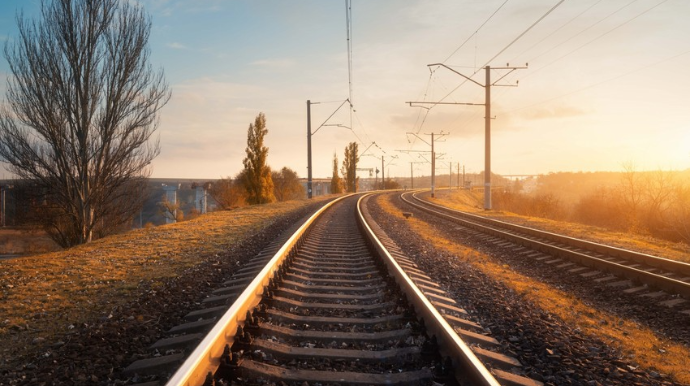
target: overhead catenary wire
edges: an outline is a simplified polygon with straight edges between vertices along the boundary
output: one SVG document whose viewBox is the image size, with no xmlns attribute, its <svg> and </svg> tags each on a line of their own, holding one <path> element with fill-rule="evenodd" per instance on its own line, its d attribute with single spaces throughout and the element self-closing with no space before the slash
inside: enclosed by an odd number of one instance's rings
<svg viewBox="0 0 690 386">
<path fill-rule="evenodd" d="M 514 39 L 490 59 L 485 62 L 485 64 L 475 70 L 469 78 L 473 76 L 488 65 L 501 54 L 514 44 L 521 38 L 525 35 L 538 24 L 542 21 L 566 0 L 561 0 L 547 11 L 547 12 L 534 22 L 524 31 Z M 442 102 L 463 85 L 468 81 L 465 79 L 457 86 L 437 102 Z"/>
<path fill-rule="evenodd" d="M 525 35 L 533 28 L 549 15 L 562 4 L 566 0 L 561 0 L 557 3 L 543 15 L 512 41 L 495 55 L 485 63 L 484 67 L 489 64 Z"/>
<path fill-rule="evenodd" d="M 354 107 L 353 90 L 353 36 L 352 7 L 351 0 L 345 0 L 346 22 L 347 63 L 348 79 L 349 123 L 348 127 L 361 145 L 363 146 L 367 143 L 374 143 L 368 134 L 366 129 L 358 115 L 357 111 Z M 365 143 L 357 133 L 354 126 L 355 119 L 361 128 L 364 135 L 369 141 Z"/>
<path fill-rule="evenodd" d="M 604 0 L 598 0 L 583 11 L 578 14 L 567 21 L 551 32 L 546 34 L 543 38 L 532 45 L 518 54 L 512 59 L 509 61 L 515 61 L 517 57 L 522 57 L 525 53 L 530 51 L 535 47 L 542 43 L 547 39 L 555 34 L 576 20 L 602 2 Z M 543 54 L 542 54 L 534 58 L 528 60 L 530 63 Z M 572 39 L 574 36 L 568 39 L 568 40 Z M 551 49 L 558 47 L 556 46 Z M 581 33 L 585 31 L 581 31 Z"/>
<path fill-rule="evenodd" d="M 444 63 L 446 62 L 456 53 L 470 40 L 477 35 L 482 28 L 502 9 L 509 0 L 505 0 L 478 28 L 461 43 L 459 47 L 454 50 L 443 62 Z M 426 120 L 430 112 L 430 108 L 426 108 L 422 120 L 416 133 L 419 134 L 421 131 Z M 430 69 L 430 76 L 427 82 L 427 86 L 424 93 L 424 101 L 426 101 L 428 90 L 435 70 Z M 417 126 L 417 124 L 421 115 L 421 109 L 418 115 L 413 128 Z M 410 141 L 410 148 L 416 144 L 416 136 L 411 143 Z"/>
<path fill-rule="evenodd" d="M 554 63 L 598 40 L 620 28 L 668 1 L 669 0 L 662 0 L 662 1 L 646 9 L 640 13 L 626 20 L 614 27 L 581 45 L 562 56 L 526 74 L 522 79 L 530 77 Z M 591 85 L 551 98 L 526 106 L 509 111 L 515 111 L 545 103 L 557 99 L 580 92 L 607 82 L 612 81 L 631 74 L 686 54 L 688 52 L 683 53 L 625 73 Z M 540 57 L 563 45 L 597 25 L 617 14 L 639 0 L 632 0 L 583 29 L 539 55 L 528 60 L 529 62 L 533 62 Z M 556 31 L 561 29 L 564 25 L 569 23 L 589 10 L 602 1 L 600 0 L 560 27 Z M 496 101 L 500 99 L 505 92 L 496 97 Z M 543 42 L 546 39 L 541 39 L 539 43 Z M 527 50 L 532 49 L 536 44 Z"/>
<path fill-rule="evenodd" d="M 351 0 L 345 0 L 346 16 L 346 29 L 347 51 L 347 58 L 348 80 L 348 99 L 350 102 L 350 127 L 352 127 L 353 119 L 352 121 L 353 106 L 352 83 L 352 17 Z"/>
<path fill-rule="evenodd" d="M 505 0 L 479 27 L 475 30 L 475 32 L 470 35 L 466 40 L 462 42 L 460 46 L 453 51 L 446 59 L 442 61 L 442 64 L 446 62 L 469 41 L 472 37 L 476 36 L 481 29 L 498 13 L 509 0 Z"/>
<path fill-rule="evenodd" d="M 630 18 L 605 32 L 581 45 L 565 54 L 538 68 L 526 75 L 525 78 L 532 76 L 547 67 L 578 51 L 587 46 L 600 39 L 624 26 L 638 18 L 663 4 L 669 0 L 662 0 L 661 2 L 645 10 L 631 18 Z"/>
<path fill-rule="evenodd" d="M 512 112 L 518 111 L 546 103 L 596 87 L 601 85 L 633 74 L 658 65 L 675 59 L 685 55 L 690 54 L 690 49 L 689 49 L 680 53 L 646 65 L 601 81 L 586 86 L 554 97 L 507 111 Z"/>
</svg>

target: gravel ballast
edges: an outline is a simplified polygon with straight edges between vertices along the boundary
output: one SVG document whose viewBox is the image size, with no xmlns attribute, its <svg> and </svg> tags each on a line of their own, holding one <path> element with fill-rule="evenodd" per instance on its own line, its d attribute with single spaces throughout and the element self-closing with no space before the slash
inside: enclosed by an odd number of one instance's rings
<svg viewBox="0 0 690 386">
<path fill-rule="evenodd" d="M 619 352 L 607 343 L 584 334 L 577 328 L 569 325 L 525 299 L 514 291 L 448 252 L 436 248 L 424 238 L 413 232 L 402 215 L 402 211 L 413 212 L 414 218 L 427 223 L 433 232 L 475 249 L 496 259 L 522 274 L 541 281 L 547 275 L 547 283 L 559 286 L 562 290 L 571 291 L 594 305 L 603 307 L 610 312 L 612 308 L 609 301 L 616 296 L 609 291 L 604 293 L 593 288 L 591 282 L 575 279 L 570 275 L 548 272 L 526 263 L 520 265 L 505 249 L 492 245 L 485 245 L 471 239 L 454 225 L 421 212 L 413 210 L 399 199 L 399 194 L 393 194 L 390 199 L 400 212 L 391 214 L 384 212 L 376 203 L 381 197 L 371 200 L 369 209 L 374 218 L 386 232 L 404 251 L 460 304 L 504 346 L 504 352 L 509 353 L 519 359 L 527 376 L 550 385 L 669 385 L 674 384 L 668 376 L 653 370 L 642 369 L 634 362 L 634 358 L 623 358 Z M 619 304 L 615 308 L 628 316 L 624 311 L 634 309 L 637 319 L 659 319 L 653 308 Z M 675 332 L 678 338 L 686 336 L 688 323 L 675 319 L 667 323 L 665 331 Z M 646 311 L 649 315 L 637 311 Z"/>
</svg>

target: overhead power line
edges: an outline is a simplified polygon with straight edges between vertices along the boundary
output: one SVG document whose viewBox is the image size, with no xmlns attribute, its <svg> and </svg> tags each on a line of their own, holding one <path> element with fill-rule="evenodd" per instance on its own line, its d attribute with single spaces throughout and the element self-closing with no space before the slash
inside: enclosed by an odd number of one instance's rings
<svg viewBox="0 0 690 386">
<path fill-rule="evenodd" d="M 526 34 L 533 28 L 562 4 L 566 0 L 561 0 L 556 4 L 541 17 L 537 20 L 529 27 L 493 57 L 487 61 L 483 67 L 490 63 L 511 46 Z"/>
<path fill-rule="evenodd" d="M 441 62 L 444 63 L 447 61 L 458 51 L 473 37 L 498 13 L 509 0 L 505 0 L 473 33 L 457 48 L 444 60 Z"/>
<path fill-rule="evenodd" d="M 454 55 L 471 39 L 478 34 L 479 31 L 502 9 L 509 0 L 505 0 L 480 26 L 457 47 L 442 63 L 446 62 Z M 413 127 L 417 127 L 417 122 L 419 125 L 416 135 L 420 133 L 426 120 L 430 112 L 430 108 L 425 108 L 424 115 L 420 124 L 419 121 L 423 111 L 418 112 L 417 118 Z M 424 92 L 424 96 L 423 101 L 426 101 L 427 94 L 429 87 L 431 83 L 432 77 L 435 70 L 430 69 L 430 76 L 428 80 L 426 88 Z M 416 141 L 416 136 L 412 142 L 408 141 L 410 143 L 410 147 L 412 147 Z"/>
<path fill-rule="evenodd" d="M 346 14 L 346 28 L 347 50 L 348 81 L 349 99 L 352 103 L 353 99 L 352 94 L 352 17 L 351 0 L 345 0 Z"/>
<path fill-rule="evenodd" d="M 466 83 L 469 79 L 487 66 L 495 59 L 504 52 L 526 34 L 539 23 L 543 20 L 564 2 L 566 0 L 561 0 L 557 3 L 543 15 L 538 19 L 524 31 L 513 40 L 479 68 L 476 69 L 473 73 L 457 86 L 437 102 L 442 102 L 460 87 Z"/>
<path fill-rule="evenodd" d="M 581 45 L 567 53 L 548 63 L 543 66 L 536 69 L 526 76 L 527 77 L 531 76 L 545 68 L 576 52 L 594 42 L 600 39 L 624 26 L 638 18 L 663 4 L 669 0 L 662 0 L 662 1 L 651 7 L 645 10 L 633 17 L 621 23 L 605 32 Z"/>
<path fill-rule="evenodd" d="M 670 57 L 661 60 L 627 72 L 623 73 L 611 78 L 592 84 L 586 86 L 545 100 L 521 107 L 520 107 L 507 111 L 509 113 L 536 106 L 542 104 L 574 94 L 590 89 L 609 82 L 614 81 L 633 74 L 658 65 L 672 60 L 685 55 L 690 54 L 690 49 Z"/>
<path fill-rule="evenodd" d="M 514 57 L 511 61 L 517 60 L 515 58 L 523 56 L 526 52 L 528 52 L 565 27 L 583 15 L 602 2 L 604 0 L 599 0 L 591 5 L 583 11 L 569 20 L 565 23 L 561 25 L 550 33 L 545 34 L 544 38 L 543 38 L 519 54 Z M 529 62 L 535 61 L 536 57 L 535 58 L 529 59 Z M 572 39 L 574 36 L 568 39 L 568 40 Z M 584 30 L 580 32 L 581 34 Z M 579 33 L 575 35 L 576 37 Z M 542 54 L 537 57 L 542 56 Z"/>
</svg>

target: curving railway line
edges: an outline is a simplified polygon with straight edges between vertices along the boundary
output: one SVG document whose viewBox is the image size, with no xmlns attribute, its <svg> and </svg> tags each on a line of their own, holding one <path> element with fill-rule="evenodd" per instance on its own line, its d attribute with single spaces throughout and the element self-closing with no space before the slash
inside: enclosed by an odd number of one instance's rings
<svg viewBox="0 0 690 386">
<path fill-rule="evenodd" d="M 628 287 L 624 292 L 633 293 L 647 291 L 646 296 L 659 297 L 671 294 L 675 296 L 663 304 L 670 307 L 678 305 L 685 306 L 690 298 L 690 264 L 561 235 L 496 220 L 448 208 L 422 199 L 414 192 L 401 193 L 401 199 L 410 206 L 435 216 L 449 220 L 475 234 L 488 238 L 490 242 L 522 248 L 521 255 L 541 260 L 548 264 L 555 264 L 573 272 L 616 287 Z"/>
<path fill-rule="evenodd" d="M 169 336 L 150 346 L 157 355 L 132 363 L 124 372 L 137 378 L 141 374 L 158 374 L 156 384 L 172 375 L 166 385 L 262 385 L 267 384 L 306 385 L 375 385 L 379 384 L 422 385 L 539 385 L 536 381 L 518 375 L 520 362 L 501 353 L 499 343 L 485 333 L 481 326 L 466 319 L 466 312 L 399 250 L 378 226 L 371 221 L 362 202 L 367 200 L 367 196 L 349 196 L 326 205 L 294 232 L 289 232 L 246 266 L 240 267 L 225 285 L 204 301 L 205 307 L 188 315 L 186 322 L 169 331 Z"/>
</svg>

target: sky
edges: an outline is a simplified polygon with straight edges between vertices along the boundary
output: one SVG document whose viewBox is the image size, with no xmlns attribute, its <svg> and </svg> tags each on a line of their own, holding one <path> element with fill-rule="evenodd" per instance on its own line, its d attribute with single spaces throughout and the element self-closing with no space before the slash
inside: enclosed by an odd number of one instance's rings
<svg viewBox="0 0 690 386">
<path fill-rule="evenodd" d="M 152 164 L 152 177 L 210 179 L 236 175 L 243 167 L 248 126 L 261 111 L 267 118 L 268 164 L 275 170 L 286 166 L 307 177 L 307 100 L 311 101 L 313 177 L 330 178 L 334 153 L 341 163 L 345 146 L 358 141 L 361 169 L 380 168 L 382 156 L 387 176 L 430 175 L 430 133 L 434 133 L 438 174 L 461 165 L 470 173 L 484 171 L 486 67 L 528 67 L 514 71 L 491 69 L 491 172 L 504 175 L 530 175 L 564 171 L 621 171 L 629 163 L 639 170 L 682 170 L 690 168 L 690 70 L 690 1 L 677 0 L 351 0 L 351 67 L 348 63 L 346 1 L 304 0 L 127 0 L 143 7 L 152 18 L 150 45 L 152 66 L 163 69 L 173 94 L 170 102 L 160 111 L 160 154 Z M 39 17 L 40 0 L 1 0 L 0 5 L 0 43 L 5 44 L 17 38 L 15 14 L 20 11 L 27 18 Z M 4 55 L 0 60 L 0 101 L 4 101 L 9 69 Z M 352 109 L 347 104 L 337 108 L 350 97 Z M 448 67 L 427 66 L 438 62 Z M 435 104 L 431 102 L 476 104 Z"/>
</svg>

